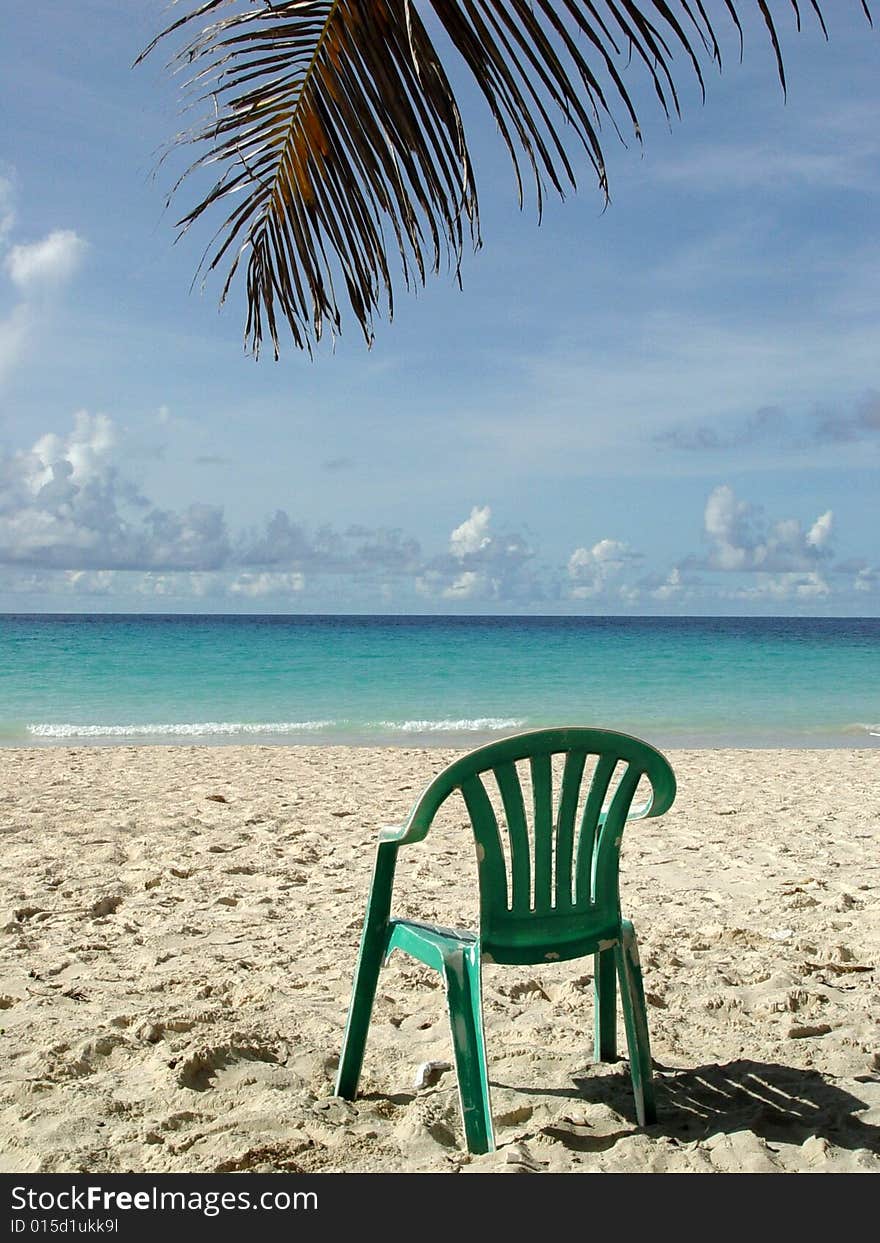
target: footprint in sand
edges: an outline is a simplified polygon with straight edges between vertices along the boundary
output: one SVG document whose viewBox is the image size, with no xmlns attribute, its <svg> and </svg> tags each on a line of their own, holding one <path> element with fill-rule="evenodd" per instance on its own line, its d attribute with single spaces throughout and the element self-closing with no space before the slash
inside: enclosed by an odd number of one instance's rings
<svg viewBox="0 0 880 1243">
<path fill-rule="evenodd" d="M 202 1047 L 190 1053 L 176 1068 L 175 1078 L 179 1086 L 200 1092 L 223 1086 L 228 1087 L 246 1077 L 251 1078 L 258 1064 L 280 1065 L 286 1060 L 287 1050 L 282 1046 L 273 1047 L 254 1042 L 246 1044 L 229 1044 Z"/>
</svg>

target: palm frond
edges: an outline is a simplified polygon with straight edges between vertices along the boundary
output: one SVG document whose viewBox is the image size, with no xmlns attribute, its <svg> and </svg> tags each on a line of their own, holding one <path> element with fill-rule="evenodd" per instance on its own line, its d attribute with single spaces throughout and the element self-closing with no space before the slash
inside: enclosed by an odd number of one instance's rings
<svg viewBox="0 0 880 1243">
<path fill-rule="evenodd" d="M 267 330 L 277 359 L 280 325 L 286 321 L 297 346 L 310 350 L 328 325 L 334 335 L 342 330 L 341 303 L 346 300 L 370 343 L 374 314 L 394 311 L 391 253 L 396 253 L 405 286 L 421 283 L 445 261 L 458 275 L 466 237 L 480 245 L 478 198 L 462 118 L 449 78 L 414 0 L 207 0 L 169 24 L 138 59 L 178 30 L 199 28 L 172 63 L 188 71 L 187 88 L 202 105 L 210 103 L 210 119 L 182 138 L 202 151 L 174 188 L 197 170 L 218 166 L 220 176 L 179 223 L 183 232 L 226 199 L 234 203 L 202 259 L 206 271 L 229 264 L 220 301 L 225 300 L 242 259 L 246 257 L 247 343 L 258 356 Z M 522 203 L 524 162 L 535 184 L 539 216 L 548 185 L 560 194 L 577 183 L 575 148 L 580 148 L 607 199 L 608 189 L 600 132 L 604 119 L 620 134 L 617 117 L 640 138 L 637 110 L 623 78 L 629 61 L 640 62 L 667 117 L 680 110 L 673 69 L 676 55 L 683 56 L 703 90 L 703 63 L 722 63 L 716 24 L 701 0 L 422 0 L 421 5 L 468 67 L 510 152 Z M 785 88 L 780 40 L 768 0 L 748 0 L 763 16 Z M 738 13 L 747 1 L 724 0 L 724 18 L 742 35 Z M 788 0 L 800 27 L 799 0 Z M 817 0 L 809 5 L 824 28 Z M 867 0 L 859 0 L 870 23 Z"/>
</svg>

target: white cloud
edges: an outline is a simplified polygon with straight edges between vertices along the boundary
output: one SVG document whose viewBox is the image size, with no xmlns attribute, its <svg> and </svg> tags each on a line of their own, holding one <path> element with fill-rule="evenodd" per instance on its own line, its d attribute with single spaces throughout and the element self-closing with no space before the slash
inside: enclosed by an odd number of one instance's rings
<svg viewBox="0 0 880 1243">
<path fill-rule="evenodd" d="M 487 506 L 472 508 L 469 518 L 451 532 L 449 546 L 451 555 L 460 559 L 487 548 L 491 542 L 489 527 L 491 516 L 491 508 Z"/>
<path fill-rule="evenodd" d="M 179 509 L 159 508 L 124 474 L 127 440 L 107 415 L 78 411 L 68 433 L 50 432 L 38 437 L 30 449 L 9 454 L 0 450 L 0 564 L 93 574 L 106 571 L 152 574 L 139 585 L 126 578 L 126 589 L 151 595 L 175 593 L 183 580 L 174 576 L 224 571 L 239 573 L 231 583 L 213 584 L 218 591 L 254 598 L 303 590 L 306 573 L 343 576 L 367 582 L 378 575 L 388 588 L 391 580 L 414 577 L 425 567 L 418 542 L 397 530 L 350 527 L 341 532 L 328 525 L 311 532 L 281 509 L 254 529 L 231 535 L 222 507 L 196 502 Z M 70 579 L 69 589 L 82 590 L 99 580 Z M 193 578 L 186 588 L 186 595 L 205 589 Z"/>
<path fill-rule="evenodd" d="M 617 575 L 634 556 L 628 545 L 621 541 L 605 538 L 595 543 L 591 548 L 579 547 L 570 556 L 567 567 L 568 576 L 574 582 L 569 594 L 574 598 L 592 598 L 602 594 L 607 588 L 610 579 Z"/>
<path fill-rule="evenodd" d="M 818 571 L 812 571 L 805 573 L 784 573 L 776 575 L 758 573 L 752 583 L 730 591 L 723 591 L 719 594 L 724 598 L 744 600 L 770 600 L 778 603 L 795 600 L 807 601 L 826 598 L 832 594 L 831 587 Z"/>
<path fill-rule="evenodd" d="M 0 456 L 0 562 L 73 570 L 150 569 L 199 569 L 219 567 L 228 556 L 229 542 L 221 509 L 195 504 L 178 513 L 156 508 L 120 475 L 115 459 L 118 445 L 115 427 L 107 415 L 78 411 L 70 434 L 49 433 L 39 437 L 30 450 Z"/>
<path fill-rule="evenodd" d="M 680 569 L 676 566 L 672 568 L 664 583 L 652 591 L 652 596 L 658 600 L 665 601 L 675 598 L 681 594 L 685 586 Z"/>
<path fill-rule="evenodd" d="M 543 587 L 529 567 L 533 554 L 524 538 L 516 533 L 496 533 L 491 530 L 492 511 L 489 505 L 472 507 L 469 517 L 451 531 L 449 539 L 449 554 L 432 559 L 422 567 L 415 581 L 416 590 L 424 596 L 455 600 L 469 599 L 530 601 L 544 598 Z"/>
<path fill-rule="evenodd" d="M 733 570 L 743 568 L 747 558 L 746 545 L 752 540 L 747 527 L 749 508 L 745 502 L 737 502 L 732 489 L 726 485 L 715 488 L 707 500 L 704 516 L 705 532 L 716 545 L 713 551 L 714 561 L 718 568 Z"/>
<path fill-rule="evenodd" d="M 828 584 L 818 572 L 812 571 L 794 584 L 795 595 L 800 598 L 828 597 L 831 593 L 831 589 Z"/>
<path fill-rule="evenodd" d="M 704 528 L 711 546 L 706 568 L 732 572 L 758 571 L 788 573 L 810 570 L 831 554 L 830 542 L 833 528 L 833 513 L 829 510 L 819 516 L 806 532 L 796 518 L 785 518 L 769 525 L 761 509 L 737 498 L 730 485 L 720 485 L 713 490 L 707 501 L 704 514 Z"/>
<path fill-rule="evenodd" d="M 729 484 L 712 489 L 702 515 L 708 547 L 703 556 L 681 558 L 666 575 L 639 567 L 644 558 L 622 539 L 606 537 L 574 549 L 563 566 L 541 565 L 523 535 L 494 528 L 490 505 L 478 505 L 447 535 L 438 537 L 439 556 L 424 556 L 418 543 L 401 531 L 327 525 L 311 530 L 280 509 L 248 530 L 230 531 L 222 507 L 196 502 L 177 508 L 160 508 L 139 490 L 126 470 L 131 458 L 131 439 L 107 414 L 77 411 L 68 429 L 38 434 L 30 448 L 0 454 L 0 573 L 9 592 L 59 598 L 67 595 L 172 600 L 200 599 L 284 602 L 307 592 L 315 600 L 323 590 L 344 606 L 394 600 L 405 607 L 413 592 L 453 608 L 475 602 L 531 608 L 546 603 L 555 608 L 567 601 L 598 601 L 606 611 L 656 603 L 682 612 L 685 602 L 715 609 L 724 601 L 790 603 L 799 608 L 819 607 L 836 591 L 862 603 L 880 586 L 880 575 L 863 560 L 837 562 L 833 556 L 834 516 L 829 508 L 805 524 L 793 517 L 771 520 L 760 507 L 739 499 Z"/>
<path fill-rule="evenodd" d="M 859 570 L 853 583 L 854 590 L 860 593 L 867 593 L 876 590 L 880 585 L 880 570 L 870 567 L 864 567 Z"/>
<path fill-rule="evenodd" d="M 110 570 L 86 571 L 66 571 L 61 577 L 64 586 L 72 593 L 93 596 L 112 596 L 122 593 L 128 593 L 146 597 L 184 597 L 204 595 L 208 576 L 199 574 L 164 574 L 151 572 L 121 571 Z"/>
<path fill-rule="evenodd" d="M 818 518 L 810 529 L 806 538 L 807 544 L 818 549 L 824 548 L 828 545 L 832 531 L 833 519 L 832 511 L 828 510 Z"/>
<path fill-rule="evenodd" d="M 466 599 L 485 595 L 489 585 L 485 577 L 473 571 L 466 571 L 461 574 L 450 584 L 441 590 L 442 598 L 453 599 Z"/>
<path fill-rule="evenodd" d="M 100 475 L 115 444 L 115 436 L 112 421 L 104 414 L 91 415 L 85 410 L 74 413 L 74 431 L 65 439 L 54 433 L 48 433 L 38 439 L 23 462 L 22 477 L 25 485 L 35 496 L 54 478 L 55 471 L 62 465 L 72 484 L 81 486 Z"/>
<path fill-rule="evenodd" d="M 111 595 L 118 584 L 118 577 L 116 571 L 78 571 L 67 571 L 64 576 L 65 583 L 70 591 L 90 595 Z"/>
<path fill-rule="evenodd" d="M 86 244 L 73 230 L 56 230 L 40 241 L 12 246 L 5 258 L 4 265 L 11 280 L 26 296 L 48 287 L 54 287 L 64 283 L 72 277 L 79 267 L 86 249 Z"/>
<path fill-rule="evenodd" d="M 304 574 L 297 572 L 285 573 L 266 572 L 258 574 L 241 574 L 228 585 L 230 595 L 251 598 L 259 598 L 267 596 L 295 594 L 303 590 L 305 583 Z"/>
<path fill-rule="evenodd" d="M 73 230 L 56 230 L 38 242 L 13 245 L 7 249 L 8 240 L 15 224 L 12 181 L 0 175 L 0 251 L 5 250 L 0 266 L 19 292 L 21 300 L 0 321 L 0 385 L 22 360 L 29 342 L 39 333 L 41 316 L 45 315 L 47 298 L 74 275 L 88 246 Z"/>
</svg>

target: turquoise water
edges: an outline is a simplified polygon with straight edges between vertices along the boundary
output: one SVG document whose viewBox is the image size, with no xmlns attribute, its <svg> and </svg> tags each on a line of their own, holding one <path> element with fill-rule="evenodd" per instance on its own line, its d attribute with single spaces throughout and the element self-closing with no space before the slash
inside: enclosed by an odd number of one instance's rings
<svg viewBox="0 0 880 1243">
<path fill-rule="evenodd" d="M 253 742 L 464 744 L 539 724 L 596 724 L 640 734 L 663 746 L 879 746 L 880 734 L 880 619 L 483 617 L 0 615 L 0 745 Z"/>
</svg>

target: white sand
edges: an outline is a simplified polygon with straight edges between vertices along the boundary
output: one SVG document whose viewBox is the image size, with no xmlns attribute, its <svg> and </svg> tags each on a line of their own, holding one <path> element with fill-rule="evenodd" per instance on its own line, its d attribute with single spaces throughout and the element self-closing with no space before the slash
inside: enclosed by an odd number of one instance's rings
<svg viewBox="0 0 880 1243">
<path fill-rule="evenodd" d="M 679 782 L 678 802 L 667 816 L 630 825 L 622 848 L 623 904 L 641 939 L 661 1121 L 646 1131 L 636 1129 L 626 1064 L 592 1065 L 592 959 L 535 968 L 485 967 L 484 1002 L 498 1152 L 472 1159 L 463 1148 L 453 1074 L 416 1093 L 412 1083 L 420 1063 L 451 1058 L 442 994 L 433 973 L 397 955 L 382 975 L 359 1099 L 353 1106 L 330 1097 L 378 827 L 403 818 L 423 784 L 452 757 L 440 750 L 253 747 L 0 749 L 0 823 L 3 869 L 0 909 L 0 1169 L 7 1171 L 358 1171 L 385 1170 L 880 1171 L 880 999 L 876 968 L 880 946 L 880 751 L 671 751 Z M 394 909 L 401 914 L 474 925 L 474 850 L 458 807 L 419 845 L 402 851 Z"/>
</svg>

